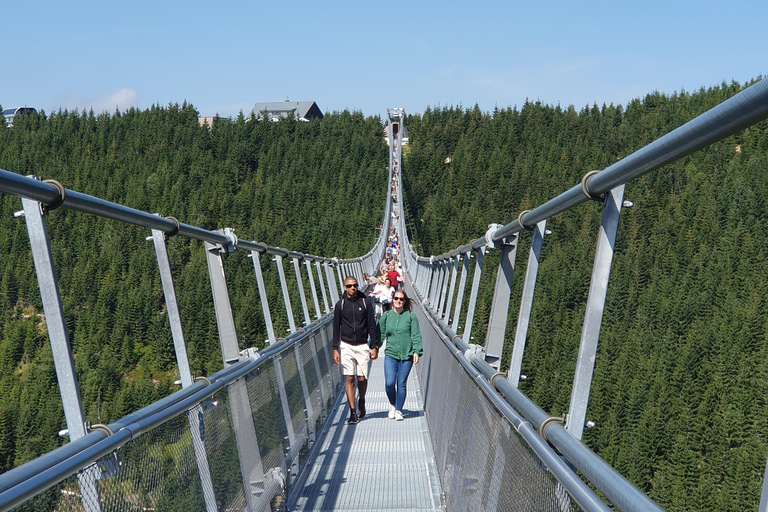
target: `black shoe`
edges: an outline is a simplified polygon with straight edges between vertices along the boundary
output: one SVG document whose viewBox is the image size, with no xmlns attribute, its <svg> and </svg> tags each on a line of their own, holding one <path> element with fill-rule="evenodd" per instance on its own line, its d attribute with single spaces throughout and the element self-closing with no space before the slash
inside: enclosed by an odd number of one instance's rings
<svg viewBox="0 0 768 512">
<path fill-rule="evenodd" d="M 350 425 L 358 423 L 359 419 L 355 409 L 351 409 L 350 414 L 350 416 L 346 424 L 350 424 Z"/>
<path fill-rule="evenodd" d="M 358 419 L 363 419 L 366 414 L 365 404 L 365 400 L 363 399 L 359 399 L 358 402 Z"/>
</svg>

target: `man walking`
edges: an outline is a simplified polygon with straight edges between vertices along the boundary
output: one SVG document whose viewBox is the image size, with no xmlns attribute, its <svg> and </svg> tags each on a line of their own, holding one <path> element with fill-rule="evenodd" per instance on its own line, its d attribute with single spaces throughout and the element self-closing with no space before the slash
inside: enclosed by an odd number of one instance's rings
<svg viewBox="0 0 768 512">
<path fill-rule="evenodd" d="M 333 330 L 333 356 L 335 365 L 341 364 L 346 381 L 345 389 L 350 409 L 348 424 L 355 424 L 366 415 L 365 402 L 369 361 L 377 359 L 378 355 L 379 339 L 374 317 L 374 309 L 363 293 L 359 291 L 356 279 L 349 275 L 344 281 L 344 294 L 334 307 Z M 359 399 L 355 408 L 355 378 L 357 382 Z M 371 341 L 370 350 L 368 344 L 369 335 Z"/>
</svg>

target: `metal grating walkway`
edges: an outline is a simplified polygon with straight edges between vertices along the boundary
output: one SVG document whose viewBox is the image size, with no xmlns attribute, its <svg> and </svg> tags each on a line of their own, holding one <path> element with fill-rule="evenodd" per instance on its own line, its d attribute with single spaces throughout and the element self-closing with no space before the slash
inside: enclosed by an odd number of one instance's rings
<svg viewBox="0 0 768 512">
<path fill-rule="evenodd" d="M 388 402 L 384 389 L 383 356 L 372 363 L 366 400 L 367 416 L 356 425 L 347 425 L 349 410 L 345 397 L 335 408 L 331 426 L 318 441 L 321 445 L 313 465 L 309 468 L 298 498 L 291 510 L 312 511 L 441 511 L 441 490 L 424 413 L 421 391 L 415 370 L 411 372 L 408 382 L 408 394 L 404 408 L 404 422 L 387 418 Z"/>
</svg>

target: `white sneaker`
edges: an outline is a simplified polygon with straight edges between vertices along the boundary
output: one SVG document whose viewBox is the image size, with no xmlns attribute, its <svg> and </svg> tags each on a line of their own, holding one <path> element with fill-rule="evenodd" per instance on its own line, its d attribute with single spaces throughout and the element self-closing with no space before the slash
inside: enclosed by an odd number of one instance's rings
<svg viewBox="0 0 768 512">
<path fill-rule="evenodd" d="M 394 419 L 395 417 L 395 407 L 394 405 L 390 405 L 388 414 L 388 418 L 390 419 Z"/>
<path fill-rule="evenodd" d="M 401 411 L 395 411 L 394 413 L 394 417 L 396 421 L 403 421 L 403 415 Z"/>
</svg>

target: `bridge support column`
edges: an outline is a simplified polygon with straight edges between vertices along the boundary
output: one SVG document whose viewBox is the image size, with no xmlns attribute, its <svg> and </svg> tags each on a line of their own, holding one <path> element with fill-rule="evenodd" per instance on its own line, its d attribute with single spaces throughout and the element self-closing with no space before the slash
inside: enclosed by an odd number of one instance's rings
<svg viewBox="0 0 768 512">
<path fill-rule="evenodd" d="M 228 387 L 229 401 L 236 441 L 247 506 L 251 511 L 256 504 L 256 500 L 264 488 L 264 475 L 246 383 L 242 378 Z M 224 247 L 205 242 L 206 254 L 223 360 L 225 368 L 239 362 L 239 348 L 223 265 L 222 252 L 232 252 L 234 247 Z M 228 230 L 224 230 L 225 234 L 232 232 Z"/>
<path fill-rule="evenodd" d="M 151 230 L 158 263 L 165 300 L 180 377 L 183 388 L 191 386 L 194 382 L 189 363 L 172 276 L 165 239 L 166 235 L 163 231 Z M 200 430 L 200 425 L 202 409 L 199 405 L 188 412 L 188 419 L 190 427 L 191 437 L 199 472 L 205 505 L 207 512 L 217 512 L 217 507 L 207 454 Z"/>
<path fill-rule="evenodd" d="M 521 301 L 513 346 L 510 368 L 508 372 L 508 381 L 516 388 L 520 379 L 522 359 L 526 341 L 534 292 L 540 260 L 540 256 L 545 232 L 546 219 L 537 224 L 536 228 L 532 232 L 532 240 L 523 288 Z"/>
<path fill-rule="evenodd" d="M 498 370 L 500 367 L 507 321 L 516 253 L 519 238 L 517 234 L 505 240 L 501 248 L 501 255 L 495 283 L 494 293 L 485 345 L 485 356 L 486 362 Z"/>
<path fill-rule="evenodd" d="M 67 332 L 59 288 L 55 272 L 48 234 L 41 203 L 30 199 L 22 198 L 22 204 L 36 273 L 58 382 L 70 441 L 74 441 L 86 435 L 87 433 L 73 358 Z M 93 464 L 77 474 L 82 497 L 82 503 L 86 512 L 101 512 L 102 505 L 96 480 L 101 478 L 101 471 Z"/>
<path fill-rule="evenodd" d="M 624 185 L 620 185 L 606 194 L 603 204 L 603 210 L 587 303 L 568 416 L 565 429 L 576 439 L 582 438 L 591 383 L 609 276 L 614 253 L 616 236 L 623 199 Z"/>
</svg>

